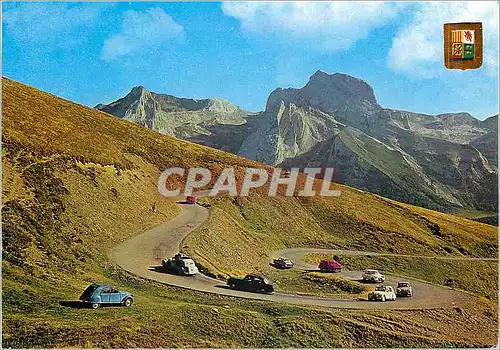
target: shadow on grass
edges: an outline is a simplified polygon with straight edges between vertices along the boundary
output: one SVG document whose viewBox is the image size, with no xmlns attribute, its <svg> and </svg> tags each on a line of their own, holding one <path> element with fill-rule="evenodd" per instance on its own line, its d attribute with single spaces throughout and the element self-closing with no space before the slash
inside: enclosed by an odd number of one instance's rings
<svg viewBox="0 0 500 350">
<path fill-rule="evenodd" d="M 85 302 L 73 300 L 69 300 L 67 301 L 59 301 L 59 305 L 66 307 L 77 309 L 92 309 L 91 304 Z M 99 308 L 123 306 L 122 304 L 106 304 L 102 303 L 104 304 L 99 304 Z"/>
<path fill-rule="evenodd" d="M 87 308 L 87 309 L 91 308 L 91 304 L 80 301 L 76 301 L 72 300 L 74 301 L 59 301 L 59 305 L 64 306 L 62 307 L 67 307 L 80 309 Z"/>
</svg>

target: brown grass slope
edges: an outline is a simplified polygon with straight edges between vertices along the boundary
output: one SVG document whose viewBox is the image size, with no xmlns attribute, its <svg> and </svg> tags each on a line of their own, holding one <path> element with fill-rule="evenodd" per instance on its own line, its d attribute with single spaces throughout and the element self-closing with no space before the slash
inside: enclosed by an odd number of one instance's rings
<svg viewBox="0 0 500 350">
<path fill-rule="evenodd" d="M 165 136 L 4 78 L 2 82 L 2 209 L 3 249 L 2 254 L 3 346 L 22 347 L 326 347 L 396 346 L 415 347 L 490 345 L 496 341 L 496 312 L 490 303 L 475 304 L 468 310 L 423 311 L 416 314 L 404 312 L 362 312 L 317 310 L 201 294 L 143 282 L 116 269 L 106 256 L 112 247 L 142 231 L 176 215 L 178 210 L 174 203 L 158 194 L 156 181 L 161 170 L 171 166 L 205 166 L 217 173 L 226 165 L 234 165 L 240 175 L 243 168 L 257 164 L 235 156 Z M 233 258 L 237 269 L 248 269 L 247 260 L 276 248 L 291 246 L 348 246 L 381 250 L 395 245 L 403 251 L 422 251 L 437 254 L 446 254 L 445 246 L 453 254 L 487 255 L 497 247 L 495 231 L 491 227 L 448 216 L 441 218 L 440 214 L 417 211 L 343 186 L 345 193 L 338 199 L 268 198 L 257 193 L 246 199 L 221 199 L 213 201 L 210 221 L 200 230 L 206 237 L 195 234 L 191 246 L 220 268 L 224 270 L 227 258 Z M 132 308 L 105 308 L 95 311 L 61 306 L 60 301 L 77 299 L 83 288 L 93 281 L 108 281 L 135 294 L 138 303 Z M 429 229 L 428 220 L 434 221 L 442 227 L 442 237 L 436 237 Z M 228 242 L 232 242 L 236 253 L 228 251 Z M 155 202 L 159 210 L 154 214 L 150 208 Z M 211 244 L 206 252 L 199 242 Z M 265 259 L 257 260 L 255 264 L 261 267 Z"/>
<path fill-rule="evenodd" d="M 391 201 L 379 196 L 359 191 L 344 186 L 336 185 L 343 192 L 339 198 L 297 197 L 277 197 L 271 198 L 258 194 L 246 198 L 205 200 L 211 207 L 209 221 L 184 240 L 184 249 L 192 254 L 198 255 L 200 262 L 224 274 L 242 274 L 254 270 L 267 272 L 270 252 L 281 249 L 297 247 L 308 247 L 357 250 L 431 256 L 454 256 L 497 257 L 497 235 L 495 227 L 465 219 Z"/>
</svg>

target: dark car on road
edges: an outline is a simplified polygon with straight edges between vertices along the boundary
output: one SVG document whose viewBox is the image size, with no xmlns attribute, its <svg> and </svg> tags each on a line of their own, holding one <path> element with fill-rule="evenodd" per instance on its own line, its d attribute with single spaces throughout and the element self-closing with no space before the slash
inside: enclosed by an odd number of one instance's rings
<svg viewBox="0 0 500 350">
<path fill-rule="evenodd" d="M 274 285 L 269 282 L 265 277 L 259 275 L 249 274 L 243 278 L 239 277 L 230 277 L 227 282 L 227 283 L 231 289 L 243 290 L 244 291 L 256 292 L 271 293 L 275 291 Z"/>
<path fill-rule="evenodd" d="M 127 306 L 131 306 L 134 301 L 133 295 L 127 292 L 123 291 L 119 291 L 110 284 L 102 283 L 94 283 L 87 287 L 80 297 L 80 300 L 84 302 L 89 304 L 93 309 L 97 309 L 101 305 L 106 304 L 110 304 Z"/>
<path fill-rule="evenodd" d="M 410 297 L 413 295 L 413 291 L 412 287 L 410 283 L 405 281 L 399 281 L 397 285 L 396 292 L 397 297 Z"/>
</svg>

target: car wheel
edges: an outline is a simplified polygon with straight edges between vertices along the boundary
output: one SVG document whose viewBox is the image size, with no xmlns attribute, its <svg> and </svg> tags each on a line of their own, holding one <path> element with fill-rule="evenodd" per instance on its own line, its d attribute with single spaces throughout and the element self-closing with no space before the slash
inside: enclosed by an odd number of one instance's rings
<svg viewBox="0 0 500 350">
<path fill-rule="evenodd" d="M 231 284 L 229 285 L 231 289 L 235 289 L 235 284 Z"/>
<path fill-rule="evenodd" d="M 381 299 L 382 302 L 385 302 L 386 300 L 386 298 L 384 294 Z"/>
<path fill-rule="evenodd" d="M 127 307 L 130 307 L 133 303 L 132 299 L 131 298 L 127 298 L 124 302 L 123 305 Z"/>
<path fill-rule="evenodd" d="M 101 304 L 96 303 L 92 303 L 91 305 L 92 309 L 98 309 L 100 305 Z"/>
</svg>

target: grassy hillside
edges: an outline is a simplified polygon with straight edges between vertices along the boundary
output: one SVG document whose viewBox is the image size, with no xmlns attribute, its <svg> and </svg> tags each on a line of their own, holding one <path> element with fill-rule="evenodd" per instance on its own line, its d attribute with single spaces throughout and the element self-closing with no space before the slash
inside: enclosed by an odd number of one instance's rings
<svg viewBox="0 0 500 350">
<path fill-rule="evenodd" d="M 234 165 L 240 175 L 243 168 L 257 164 L 229 154 L 165 136 L 4 78 L 3 86 L 2 169 L 2 210 L 3 244 L 2 259 L 3 347 L 389 347 L 484 346 L 496 343 L 496 306 L 487 302 L 478 302 L 463 309 L 379 312 L 375 311 L 319 310 L 209 295 L 144 282 L 120 271 L 108 259 L 109 250 L 121 242 L 176 215 L 179 210 L 174 203 L 158 194 L 156 181 L 161 170 L 171 166 L 207 166 L 217 174 L 224 166 Z M 382 250 L 397 246 L 403 252 L 487 255 L 497 246 L 494 228 L 467 220 L 414 210 L 343 186 L 345 193 L 340 198 L 328 199 L 268 198 L 257 193 L 246 199 L 218 199 L 211 202 L 210 221 L 188 240 L 188 247 L 204 257 L 219 269 L 245 271 L 251 266 L 262 268 L 269 251 L 288 246 L 348 246 Z M 76 300 L 86 285 L 96 281 L 107 281 L 134 294 L 138 302 L 131 308 L 106 308 L 91 310 L 68 307 L 66 301 Z M 434 236 L 427 223 L 434 220 L 440 225 L 443 236 Z M 235 269 L 226 265 L 232 257 Z M 153 203 L 159 208 L 155 213 L 151 209 Z"/>
<path fill-rule="evenodd" d="M 242 274 L 252 271 L 266 272 L 270 270 L 268 257 L 271 251 L 295 247 L 308 247 L 363 250 L 378 252 L 421 255 L 495 257 L 497 253 L 497 234 L 494 227 L 458 217 L 395 202 L 378 196 L 337 185 L 343 191 L 341 196 L 336 198 L 284 197 L 269 198 L 258 194 L 244 198 L 232 198 L 204 199 L 210 206 L 210 216 L 208 222 L 190 235 L 183 243 L 186 251 L 197 256 L 201 263 L 209 268 L 216 268 L 221 274 Z"/>
<path fill-rule="evenodd" d="M 464 209 L 460 210 L 455 211 L 457 212 L 453 212 L 453 214 L 459 216 L 467 218 L 472 220 L 489 224 L 498 227 L 498 213 L 492 212 L 487 212 L 469 209 L 470 210 Z"/>
<path fill-rule="evenodd" d="M 434 188 L 427 185 L 430 181 L 425 174 L 415 162 L 410 162 L 404 157 L 402 153 L 355 129 L 350 128 L 346 128 L 339 133 L 339 136 L 346 145 L 359 157 L 361 161 L 377 169 L 395 184 L 394 188 L 388 188 L 378 193 L 385 195 L 391 196 L 396 199 L 421 205 L 433 208 L 438 208 L 447 204 L 447 201 L 453 202 L 452 194 L 449 189 L 439 184 Z"/>
</svg>

